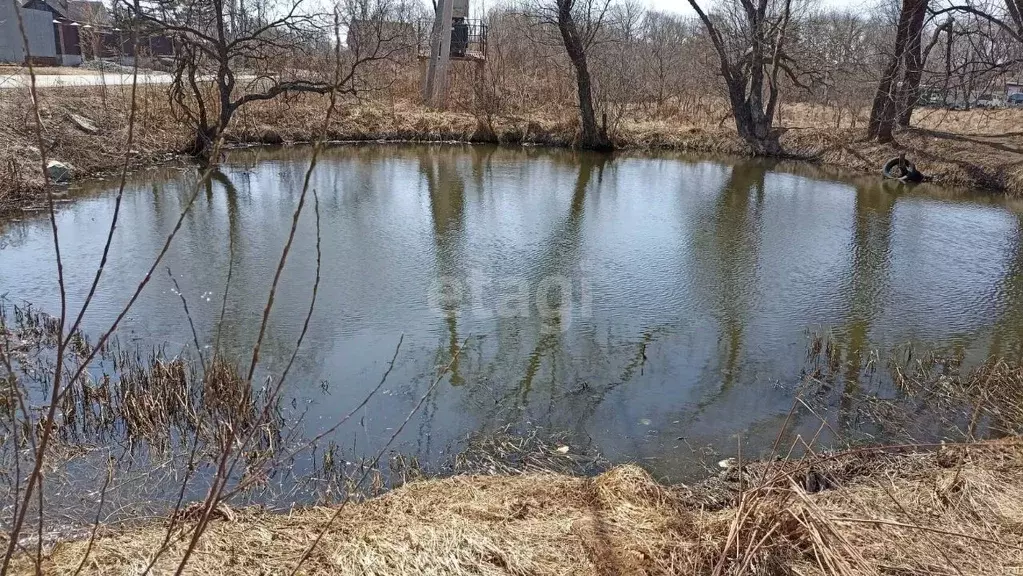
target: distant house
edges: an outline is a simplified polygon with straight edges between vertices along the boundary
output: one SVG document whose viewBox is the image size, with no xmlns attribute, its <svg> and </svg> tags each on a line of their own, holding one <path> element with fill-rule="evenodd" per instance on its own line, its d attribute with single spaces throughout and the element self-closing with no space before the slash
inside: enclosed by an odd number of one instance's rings
<svg viewBox="0 0 1023 576">
<path fill-rule="evenodd" d="M 131 44 L 130 34 L 117 28 L 109 10 L 103 2 L 94 0 L 27 0 L 23 6 L 27 9 L 48 12 L 52 22 L 52 32 L 57 58 L 61 64 L 71 66 L 81 64 L 85 58 L 123 58 L 134 53 L 134 48 Z M 144 38 L 140 51 L 149 55 L 166 56 L 174 54 L 172 44 L 166 37 L 154 36 Z"/>
<path fill-rule="evenodd" d="M 53 34 L 52 18 L 48 12 L 23 8 L 16 9 L 12 2 L 0 2 L 0 62 L 23 64 L 30 55 L 34 64 L 51 65 L 58 61 Z M 25 45 L 19 23 L 18 11 L 24 24 L 25 34 L 28 39 L 28 51 L 26 54 Z"/>
<path fill-rule="evenodd" d="M 1019 94 L 1023 93 L 1023 82 L 1015 81 L 1007 81 L 1005 85 L 1005 94 L 1006 98 L 1007 98 L 1015 94 Z"/>
<path fill-rule="evenodd" d="M 81 34 L 79 29 L 81 25 L 69 17 L 69 0 L 29 0 L 23 4 L 25 8 L 49 13 L 52 23 L 51 27 L 56 51 L 57 58 L 62 65 L 76 65 L 82 62 Z"/>
</svg>

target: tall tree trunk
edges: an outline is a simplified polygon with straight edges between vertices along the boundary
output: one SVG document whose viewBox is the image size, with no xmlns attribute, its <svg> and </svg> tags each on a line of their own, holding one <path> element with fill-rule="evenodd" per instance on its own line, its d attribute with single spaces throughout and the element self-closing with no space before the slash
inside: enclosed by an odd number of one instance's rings
<svg viewBox="0 0 1023 576">
<path fill-rule="evenodd" d="M 598 128 L 592 94 L 592 81 L 590 76 L 584 44 L 579 35 L 572 11 L 575 0 L 557 0 L 557 15 L 558 27 L 562 37 L 565 48 L 576 72 L 577 88 L 581 121 L 580 147 L 591 149 L 605 149 L 610 146 L 605 134 Z"/>
<path fill-rule="evenodd" d="M 711 39 L 719 58 L 721 73 L 727 86 L 729 101 L 738 134 L 750 147 L 755 155 L 774 155 L 780 151 L 777 134 L 772 128 L 774 111 L 777 104 L 777 66 L 779 62 L 781 46 L 789 16 L 791 2 L 786 0 L 783 20 L 770 61 L 774 65 L 770 71 L 768 102 L 766 109 L 763 97 L 767 51 L 771 47 L 765 35 L 765 25 L 768 0 L 760 0 L 754 5 L 752 1 L 742 2 L 746 21 L 753 32 L 749 49 L 751 65 L 746 66 L 739 62 L 732 62 L 725 41 L 712 21 L 695 0 L 689 0 L 690 6 L 697 12 Z"/>
<path fill-rule="evenodd" d="M 791 4 L 792 0 L 785 0 L 782 19 L 778 28 L 777 35 L 775 39 L 771 61 L 771 69 L 769 78 L 768 105 L 765 113 L 768 129 L 772 126 L 775 115 L 775 110 L 778 108 L 780 92 L 779 85 L 779 72 L 781 68 L 781 57 L 786 34 L 786 30 L 791 16 Z"/>
<path fill-rule="evenodd" d="M 945 50 L 945 73 L 941 96 L 942 98 L 942 106 L 949 105 L 948 97 L 948 93 L 951 79 L 952 63 L 954 24 L 947 29 L 947 34 Z"/>
<path fill-rule="evenodd" d="M 900 73 L 909 41 L 912 20 L 917 9 L 926 10 L 927 0 L 903 0 L 898 22 L 893 52 L 879 82 L 872 105 L 870 117 L 868 124 L 868 137 L 885 142 L 892 140 L 897 115 L 896 94 Z"/>
<path fill-rule="evenodd" d="M 196 129 L 193 139 L 186 152 L 199 162 L 200 166 L 205 167 L 211 166 L 217 164 L 219 159 L 214 157 L 214 146 L 221 133 L 217 126 L 213 125 L 200 125 Z"/>
<path fill-rule="evenodd" d="M 772 128 L 772 121 L 763 110 L 762 99 L 745 98 L 744 87 L 745 86 L 729 86 L 730 102 L 737 131 L 741 139 L 748 144 L 755 155 L 772 155 L 777 153 L 780 148 L 777 137 Z"/>
<path fill-rule="evenodd" d="M 1023 0 L 1006 0 L 1005 2 L 1007 11 L 1013 24 L 1018 34 L 1023 35 Z"/>
<path fill-rule="evenodd" d="M 926 57 L 922 43 L 922 34 L 928 1 L 924 0 L 916 4 L 909 24 L 908 37 L 908 43 L 905 58 L 905 78 L 900 89 L 897 104 L 897 125 L 904 128 L 910 125 L 912 114 L 919 98 L 919 86 Z M 927 47 L 928 54 L 933 45 L 933 41 Z M 936 32 L 934 36 L 935 42 L 938 36 Z"/>
</svg>

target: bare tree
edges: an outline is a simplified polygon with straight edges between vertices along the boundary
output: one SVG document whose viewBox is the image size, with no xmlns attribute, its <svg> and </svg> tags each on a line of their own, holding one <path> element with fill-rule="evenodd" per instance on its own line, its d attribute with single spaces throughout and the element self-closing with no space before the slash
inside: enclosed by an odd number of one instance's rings
<svg viewBox="0 0 1023 576">
<path fill-rule="evenodd" d="M 610 145 L 605 131 L 598 126 L 593 94 L 593 84 L 587 52 L 601 29 L 612 0 L 537 0 L 529 9 L 540 19 L 541 23 L 556 26 L 567 54 L 574 68 L 581 125 L 580 147 L 591 149 L 609 149 Z"/>
<path fill-rule="evenodd" d="M 994 24 L 1018 41 L 1023 42 L 1023 0 L 947 0 L 940 9 L 936 10 L 935 14 L 953 13 L 968 14 L 981 18 Z"/>
<path fill-rule="evenodd" d="M 900 93 L 909 83 L 912 69 L 920 67 L 920 41 L 929 0 L 902 0 L 893 49 L 878 84 L 872 106 L 868 127 L 868 137 L 884 142 L 892 140 L 898 116 L 898 102 L 904 98 Z"/>
<path fill-rule="evenodd" d="M 922 46 L 922 35 L 918 34 L 910 39 L 909 47 L 907 52 L 905 80 L 901 88 L 897 108 L 897 123 L 899 127 L 905 128 L 910 126 L 912 115 L 920 98 L 920 84 L 928 56 L 940 39 L 940 35 L 954 23 L 954 19 L 948 18 L 932 30 L 930 39 L 926 47 Z"/>
<path fill-rule="evenodd" d="M 820 113 L 834 115 L 826 120 L 833 121 L 836 128 L 840 128 L 846 119 L 852 128 L 856 128 L 860 110 L 869 106 L 876 82 L 876 51 L 877 39 L 871 20 L 853 12 L 822 10 L 796 22 L 798 40 L 789 50 L 791 56 L 798 61 L 814 67 L 809 94 L 812 103 L 820 105 Z"/>
<path fill-rule="evenodd" d="M 967 106 L 973 104 L 976 93 L 986 91 L 1010 74 L 1018 74 L 1023 57 L 1023 0 L 935 0 L 938 4 L 931 18 L 947 15 L 948 19 L 944 22 L 943 69 L 929 75 L 942 77 L 942 92 L 947 100 L 951 94 L 952 101 Z"/>
<path fill-rule="evenodd" d="M 724 13 L 706 13 L 695 0 L 688 1 L 697 13 L 711 39 L 719 58 L 721 74 L 727 87 L 728 99 L 739 136 L 758 154 L 774 154 L 780 150 L 777 134 L 772 128 L 779 97 L 779 72 L 783 70 L 798 84 L 789 64 L 784 45 L 791 14 L 791 0 L 781 0 L 779 7 L 769 0 L 730 0 L 724 7 Z"/>
<path fill-rule="evenodd" d="M 363 63 L 390 58 L 409 49 L 403 40 L 409 33 L 400 22 L 406 13 L 400 0 L 348 0 L 336 6 L 332 14 L 304 10 L 303 0 L 262 0 L 243 3 L 226 0 L 121 0 L 132 16 L 154 32 L 172 37 L 176 47 L 177 64 L 170 93 L 176 108 L 195 129 L 195 136 L 187 152 L 205 161 L 211 161 L 212 145 L 225 131 L 238 110 L 251 103 L 270 100 L 282 95 L 300 93 L 326 94 L 330 92 L 352 93 L 356 91 L 356 71 Z M 345 71 L 337 81 L 312 64 L 330 57 L 320 52 L 335 31 L 342 27 L 356 33 L 347 54 Z"/>
<path fill-rule="evenodd" d="M 591 68 L 596 112 L 601 119 L 600 131 L 605 140 L 612 139 L 629 110 L 643 98 L 643 68 L 642 64 L 643 44 L 640 34 L 645 10 L 637 0 L 621 0 L 615 2 L 609 9 L 600 32 L 592 43 L 588 55 Z"/>
<path fill-rule="evenodd" d="M 655 102 L 658 110 L 662 109 L 670 96 L 683 90 L 680 69 L 686 65 L 685 56 L 686 44 L 693 39 L 686 21 L 669 13 L 648 12 L 642 21 L 641 35 L 643 42 L 640 53 L 633 56 L 639 59 L 639 65 L 643 68 L 646 96 Z"/>
</svg>

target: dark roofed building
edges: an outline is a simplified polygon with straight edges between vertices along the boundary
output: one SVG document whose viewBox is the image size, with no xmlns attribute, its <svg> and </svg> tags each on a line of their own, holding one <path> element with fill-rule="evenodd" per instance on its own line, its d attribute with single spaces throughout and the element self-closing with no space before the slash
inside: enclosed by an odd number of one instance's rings
<svg viewBox="0 0 1023 576">
<path fill-rule="evenodd" d="M 58 62 L 54 40 L 52 18 L 50 11 L 32 10 L 16 6 L 9 2 L 0 2 L 0 62 L 7 62 L 22 64 L 29 60 L 35 65 L 40 66 L 54 65 Z M 26 51 L 21 31 L 22 25 L 28 42 L 28 49 Z"/>
<path fill-rule="evenodd" d="M 110 11 L 102 1 L 94 0 L 28 0 L 23 4 L 25 8 L 48 11 L 52 13 L 57 20 L 65 20 L 83 25 L 87 24 L 95 26 L 108 27 L 113 26 L 113 20 Z"/>
<path fill-rule="evenodd" d="M 58 64 L 75 65 L 82 62 L 79 30 L 77 25 L 68 17 L 69 0 L 29 0 L 23 4 L 24 8 L 47 12 L 52 15 L 54 40 L 56 48 Z"/>
<path fill-rule="evenodd" d="M 116 28 L 112 14 L 105 2 L 96 0 L 27 0 L 24 4 L 25 8 L 47 12 L 52 15 L 54 40 L 56 47 L 58 63 L 75 66 L 82 63 L 85 58 L 119 58 L 123 61 L 136 51 L 130 35 Z M 139 53 L 149 56 L 169 56 L 173 54 L 173 45 L 169 38 L 161 35 L 153 35 L 140 38 Z"/>
<path fill-rule="evenodd" d="M 30 9 L 45 10 L 63 18 L 67 18 L 69 0 L 28 0 L 23 6 Z"/>
</svg>

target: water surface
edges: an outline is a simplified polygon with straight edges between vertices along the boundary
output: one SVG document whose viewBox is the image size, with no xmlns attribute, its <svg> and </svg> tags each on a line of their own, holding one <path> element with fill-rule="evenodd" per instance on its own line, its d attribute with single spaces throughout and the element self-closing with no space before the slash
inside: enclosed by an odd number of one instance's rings
<svg viewBox="0 0 1023 576">
<path fill-rule="evenodd" d="M 326 428 L 376 387 L 401 339 L 394 370 L 363 416 L 332 436 L 352 458 L 379 450 L 449 363 L 452 370 L 428 397 L 393 447 L 426 463 L 443 461 L 468 435 L 507 426 L 569 432 L 572 445 L 597 449 L 613 461 L 639 461 L 666 479 L 686 478 L 709 452 L 734 453 L 739 438 L 753 452 L 769 448 L 789 411 L 804 364 L 808 331 L 831 331 L 846 366 L 860 366 L 869 352 L 907 342 L 962 354 L 975 362 L 995 353 L 1019 359 L 1023 332 L 1023 223 L 1018 213 L 998 200 L 926 187 L 910 188 L 869 177 L 849 179 L 811 166 L 701 159 L 675 154 L 604 156 L 564 151 L 486 147 L 378 145 L 327 150 L 311 178 L 320 210 L 321 282 L 312 322 L 286 388 L 309 435 Z M 122 326 L 120 340 L 186 354 L 196 347 L 171 275 L 187 298 L 202 349 L 219 340 L 229 355 L 247 360 L 301 189 L 309 149 L 235 151 L 216 179 L 201 190 L 164 262 Z M 194 189 L 195 170 L 170 168 L 137 173 L 129 179 L 106 273 L 84 327 L 96 335 L 113 319 L 157 254 Z M 49 224 L 44 215 L 28 213 L 0 224 L 0 292 L 55 313 L 59 304 Z M 316 221 L 311 201 L 302 215 L 261 352 L 261 374 L 278 374 L 290 356 L 306 315 L 316 271 Z M 116 182 L 83 184 L 57 214 L 71 305 L 81 304 L 99 259 L 114 204 Z M 852 368 L 825 415 L 838 434 L 854 425 L 841 399 L 858 389 L 857 370 Z M 821 422 L 800 410 L 794 428 L 812 435 Z M 229 268 L 232 274 L 223 326 L 217 323 Z"/>
</svg>

